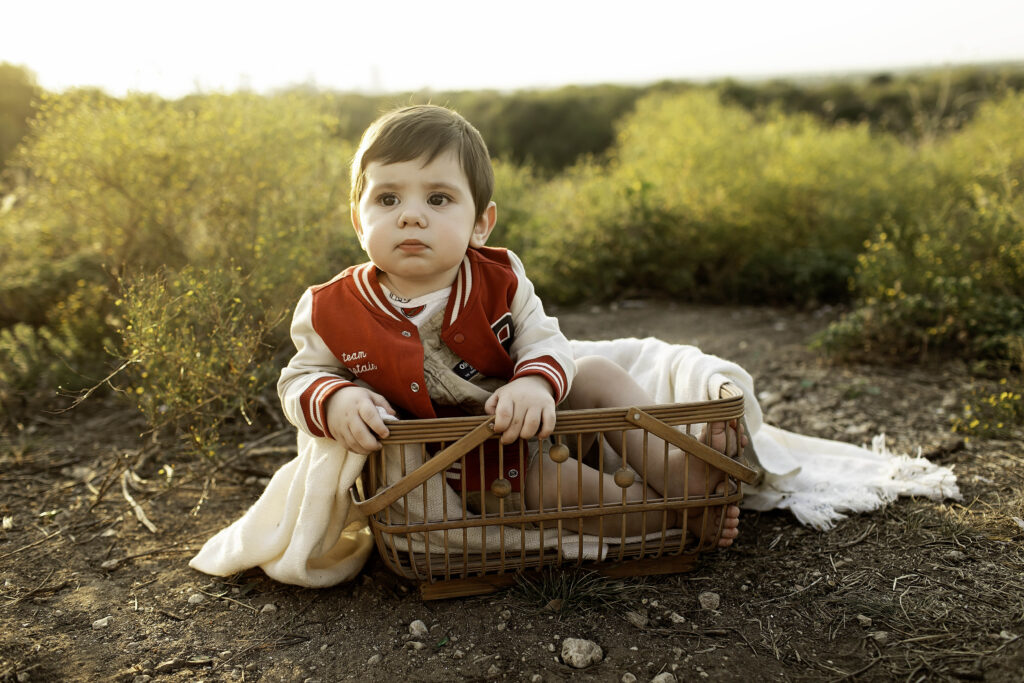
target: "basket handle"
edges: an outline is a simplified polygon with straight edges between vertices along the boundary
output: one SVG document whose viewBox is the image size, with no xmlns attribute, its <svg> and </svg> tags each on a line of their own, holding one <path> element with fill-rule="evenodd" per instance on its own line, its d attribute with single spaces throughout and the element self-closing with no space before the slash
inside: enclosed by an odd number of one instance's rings
<svg viewBox="0 0 1024 683">
<path fill-rule="evenodd" d="M 683 433 L 636 407 L 627 409 L 624 419 L 656 435 L 686 452 L 694 455 L 713 467 L 723 471 L 741 481 L 748 484 L 756 484 L 761 478 L 761 474 L 748 466 L 709 447 L 688 434 Z"/>
<path fill-rule="evenodd" d="M 354 501 L 357 508 L 367 516 L 373 515 L 387 507 L 449 466 L 464 455 L 494 435 L 494 427 L 493 416 L 486 416 L 478 426 L 463 436 L 391 485 L 379 491 L 373 496 L 363 501 Z"/>
</svg>

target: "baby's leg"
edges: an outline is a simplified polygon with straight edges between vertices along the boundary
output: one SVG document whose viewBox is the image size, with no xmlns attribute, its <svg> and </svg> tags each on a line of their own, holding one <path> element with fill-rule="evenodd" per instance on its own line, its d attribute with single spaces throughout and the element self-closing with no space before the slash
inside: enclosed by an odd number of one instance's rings
<svg viewBox="0 0 1024 683">
<path fill-rule="evenodd" d="M 725 474 L 696 457 L 667 444 L 657 436 L 638 430 L 627 430 L 624 439 L 620 433 L 605 433 L 605 438 L 636 472 L 645 472 L 649 486 L 660 494 L 670 497 L 706 497 L 713 492 L 724 493 Z M 602 357 L 591 356 L 577 359 L 577 374 L 571 391 L 563 406 L 570 409 L 599 408 L 650 405 L 654 400 L 620 366 Z M 724 423 L 715 423 L 703 440 L 717 450 L 731 456 L 737 455 L 742 435 L 737 434 L 738 425 L 728 426 Z M 687 526 L 695 535 L 714 534 L 718 516 L 712 508 L 700 515 L 687 515 Z M 733 504 L 726 507 L 720 546 L 729 546 L 737 535 L 739 508 Z"/>
<path fill-rule="evenodd" d="M 601 472 L 571 457 L 558 466 L 544 451 L 528 471 L 525 482 L 525 501 L 528 510 L 535 511 L 542 509 L 547 512 L 557 510 L 560 505 L 563 510 L 600 503 L 607 505 L 641 502 L 645 499 L 653 501 L 660 500 L 663 496 L 649 488 L 645 490 L 638 476 L 634 483 L 624 489 L 615 483 L 613 475 Z M 584 518 L 581 525 L 583 533 L 617 537 L 625 531 L 626 536 L 636 536 L 679 526 L 674 513 L 649 512 Z M 574 530 L 578 530 L 574 524 L 566 522 Z"/>
</svg>

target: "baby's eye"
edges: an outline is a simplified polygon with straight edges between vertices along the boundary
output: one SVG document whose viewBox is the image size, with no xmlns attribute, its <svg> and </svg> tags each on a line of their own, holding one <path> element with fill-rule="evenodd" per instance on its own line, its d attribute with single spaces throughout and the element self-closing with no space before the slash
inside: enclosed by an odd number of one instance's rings
<svg viewBox="0 0 1024 683">
<path fill-rule="evenodd" d="M 384 193 L 377 198 L 377 202 L 381 205 L 387 207 L 392 207 L 397 205 L 399 201 L 397 195 L 390 193 Z"/>
<path fill-rule="evenodd" d="M 443 206 L 450 202 L 451 198 L 445 194 L 439 193 L 433 193 L 428 198 L 428 203 L 433 206 Z"/>
</svg>

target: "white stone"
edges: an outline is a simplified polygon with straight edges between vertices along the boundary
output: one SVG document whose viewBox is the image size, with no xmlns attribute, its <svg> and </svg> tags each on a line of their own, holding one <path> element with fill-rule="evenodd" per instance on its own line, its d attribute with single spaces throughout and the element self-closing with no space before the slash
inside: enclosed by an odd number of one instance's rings
<svg viewBox="0 0 1024 683">
<path fill-rule="evenodd" d="M 272 613 L 277 611 L 278 609 L 276 605 L 272 603 L 267 603 L 260 609 L 261 613 Z"/>
<path fill-rule="evenodd" d="M 698 596 L 698 602 L 703 609 L 712 610 L 718 610 L 720 603 L 720 595 L 710 591 L 703 591 Z"/>
<path fill-rule="evenodd" d="M 111 624 L 112 620 L 112 616 L 108 616 L 103 618 L 96 620 L 92 623 L 92 628 L 95 630 L 106 628 Z"/>
<path fill-rule="evenodd" d="M 603 651 L 597 643 L 586 639 L 567 638 L 562 642 L 561 657 L 566 664 L 578 669 L 582 669 L 599 662 L 603 660 Z"/>
<path fill-rule="evenodd" d="M 369 657 L 367 661 L 367 666 L 374 666 L 380 663 L 383 657 L 378 653 Z"/>
<path fill-rule="evenodd" d="M 187 599 L 188 604 L 194 605 L 199 604 L 205 601 L 206 597 L 201 593 L 194 593 L 189 596 L 188 601 Z"/>
<path fill-rule="evenodd" d="M 677 679 L 676 679 L 675 675 L 669 672 L 662 672 L 657 675 L 651 679 L 651 683 L 676 683 Z"/>
<path fill-rule="evenodd" d="M 409 633 L 414 636 L 418 637 L 427 635 L 429 631 L 425 623 L 421 620 L 415 620 L 409 624 Z"/>
<path fill-rule="evenodd" d="M 633 673 L 627 672 L 622 675 L 621 679 L 621 683 L 636 683 L 637 678 Z"/>
<path fill-rule="evenodd" d="M 681 624 L 686 622 L 685 617 L 673 611 L 669 616 L 670 621 L 675 624 Z"/>
</svg>

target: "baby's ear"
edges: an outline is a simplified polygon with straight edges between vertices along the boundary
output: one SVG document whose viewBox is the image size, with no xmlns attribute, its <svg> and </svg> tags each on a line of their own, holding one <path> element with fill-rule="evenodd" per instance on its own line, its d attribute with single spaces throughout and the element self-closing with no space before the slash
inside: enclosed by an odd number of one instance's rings
<svg viewBox="0 0 1024 683">
<path fill-rule="evenodd" d="M 492 201 L 488 205 L 484 211 L 474 224 L 473 230 L 470 241 L 470 246 L 475 247 L 481 247 L 485 246 L 488 239 L 496 224 L 496 204 Z"/>
<path fill-rule="evenodd" d="M 350 205 L 350 216 L 352 225 L 357 235 L 361 248 L 363 245 L 363 234 L 361 224 L 359 220 L 358 209 L 356 205 Z"/>
</svg>

